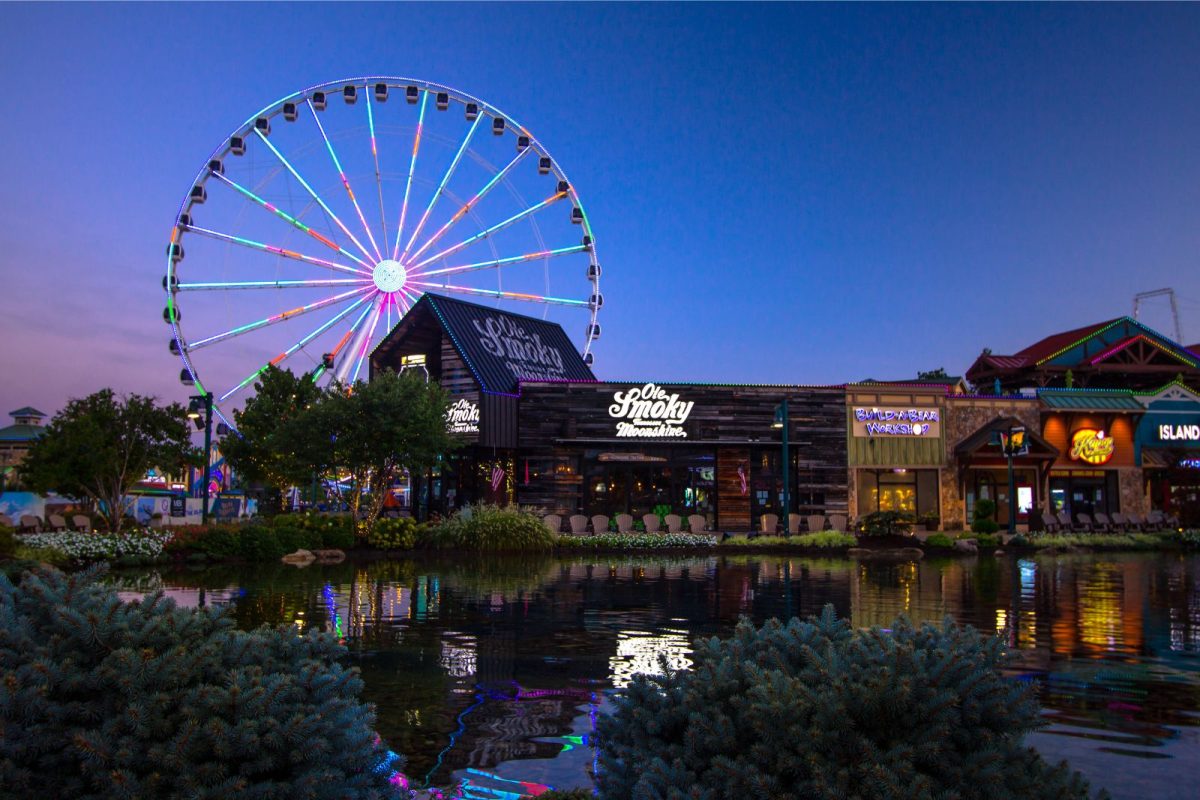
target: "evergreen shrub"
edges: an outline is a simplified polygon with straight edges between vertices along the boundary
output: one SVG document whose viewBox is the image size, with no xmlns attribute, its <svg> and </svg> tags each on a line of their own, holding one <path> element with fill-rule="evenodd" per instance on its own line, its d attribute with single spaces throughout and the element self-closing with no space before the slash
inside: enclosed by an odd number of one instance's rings
<svg viewBox="0 0 1200 800">
<path fill-rule="evenodd" d="M 975 535 L 962 537 L 965 538 L 974 539 L 977 545 L 980 550 L 987 548 L 993 549 L 1000 546 L 1002 543 L 1001 537 L 997 534 L 993 533 L 979 533 Z"/>
<path fill-rule="evenodd" d="M 386 518 L 378 519 L 367 537 L 367 544 L 372 548 L 392 550 L 408 550 L 413 549 L 417 541 L 417 524 L 413 519 L 405 517 L 398 518 Z"/>
<path fill-rule="evenodd" d="M 975 533 L 993 534 L 999 530 L 999 524 L 993 519 L 996 509 L 996 505 L 991 499 L 978 499 L 975 504 L 971 529 Z"/>
<path fill-rule="evenodd" d="M 948 536 L 942 533 L 937 533 L 930 536 L 924 540 L 924 546 L 934 548 L 952 548 L 955 544 Z"/>
<path fill-rule="evenodd" d="M 769 621 L 759 629 L 743 618 L 730 639 L 697 644 L 692 671 L 664 669 L 663 675 L 637 675 L 598 726 L 601 765 L 598 784 L 602 798 L 714 798 L 786 798 L 902 800 L 1087 799 L 1087 782 L 1064 763 L 1052 767 L 1021 740 L 1042 723 L 1031 687 L 1000 675 L 1006 654 L 1001 640 L 952 623 L 916 627 L 903 617 L 889 630 L 856 630 L 827 606 L 820 618 Z"/>
<path fill-rule="evenodd" d="M 913 517 L 903 512 L 893 511 L 877 511 L 865 516 L 862 521 L 862 532 L 868 536 L 879 536 L 902 535 L 908 533 L 913 523 Z"/>
<path fill-rule="evenodd" d="M 373 730 L 373 710 L 358 699 L 363 686 L 356 670 L 338 663 L 345 651 L 328 633 L 299 636 L 290 628 L 237 632 L 229 615 L 214 609 L 185 610 L 156 592 L 139 602 L 122 603 L 113 588 L 97 584 L 95 570 L 70 576 L 49 569 L 26 574 L 18 586 L 0 576 L 0 714 L 0 786 L 14 797 L 79 798 L 239 798 L 333 800 L 391 797 L 388 781 L 392 759 Z"/>
<path fill-rule="evenodd" d="M 435 548 L 485 552 L 506 551 L 543 551 L 552 549 L 556 539 L 534 511 L 513 506 L 504 507 L 488 504 L 476 504 L 456 511 L 451 517 L 429 532 L 426 541 Z"/>
</svg>

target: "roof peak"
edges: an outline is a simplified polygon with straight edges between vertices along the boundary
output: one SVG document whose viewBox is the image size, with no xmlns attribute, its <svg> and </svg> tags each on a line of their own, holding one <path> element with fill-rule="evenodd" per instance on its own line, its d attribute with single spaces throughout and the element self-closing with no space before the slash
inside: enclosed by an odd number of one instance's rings
<svg viewBox="0 0 1200 800">
<path fill-rule="evenodd" d="M 9 415 L 13 417 L 35 417 L 44 418 L 48 415 L 39 410 L 30 406 L 26 406 L 9 412 Z"/>
</svg>

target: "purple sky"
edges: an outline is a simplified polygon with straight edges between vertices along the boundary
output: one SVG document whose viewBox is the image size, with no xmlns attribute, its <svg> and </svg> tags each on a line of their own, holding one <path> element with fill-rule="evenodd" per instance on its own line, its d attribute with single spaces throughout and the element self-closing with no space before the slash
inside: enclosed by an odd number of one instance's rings
<svg viewBox="0 0 1200 800">
<path fill-rule="evenodd" d="M 1134 292 L 1171 285 L 1179 293 L 1186 344 L 1200 335 L 1200 5 L 821 6 L 289 5 L 2 5 L 0 9 L 0 69 L 10 82 L 0 123 L 4 186 L 0 199 L 0 412 L 30 404 L 52 413 L 67 400 L 105 386 L 184 399 L 162 314 L 163 249 L 180 199 L 208 155 L 230 130 L 266 103 L 307 85 L 352 75 L 404 74 L 460 87 L 517 116 L 556 155 L 587 204 L 605 271 L 597 370 L 602 378 L 820 383 L 907 376 L 938 365 L 960 374 L 984 346 L 1008 353 L 1052 332 L 1129 313 Z M 1171 335 L 1165 302 L 1149 306 L 1143 320 Z"/>
</svg>

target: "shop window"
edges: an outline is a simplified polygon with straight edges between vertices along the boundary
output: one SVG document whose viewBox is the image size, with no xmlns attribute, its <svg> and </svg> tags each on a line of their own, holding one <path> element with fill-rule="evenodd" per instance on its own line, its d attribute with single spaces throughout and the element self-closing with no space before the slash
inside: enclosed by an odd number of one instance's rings
<svg viewBox="0 0 1200 800">
<path fill-rule="evenodd" d="M 939 514 L 938 479 L 936 470 L 918 470 L 897 469 L 893 470 L 859 470 L 859 509 L 865 513 L 877 511 L 893 511 L 916 515 Z"/>
</svg>

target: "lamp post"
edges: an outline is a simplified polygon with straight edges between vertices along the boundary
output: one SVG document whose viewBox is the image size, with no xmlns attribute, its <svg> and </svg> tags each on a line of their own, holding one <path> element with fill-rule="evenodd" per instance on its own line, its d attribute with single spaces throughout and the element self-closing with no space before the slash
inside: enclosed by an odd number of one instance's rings
<svg viewBox="0 0 1200 800">
<path fill-rule="evenodd" d="M 1007 435 L 1003 437 L 1002 448 L 1007 460 L 1008 478 L 1008 498 L 1009 502 L 1008 531 L 1011 536 L 1016 534 L 1017 504 L 1014 465 L 1014 457 L 1028 452 L 1028 442 L 1026 438 L 1026 431 L 1024 427 L 1014 426 L 1009 428 Z"/>
<path fill-rule="evenodd" d="M 790 534 L 789 457 L 789 422 L 788 401 L 786 396 L 782 402 L 775 410 L 775 419 L 773 427 L 782 429 L 782 465 L 781 472 L 783 485 L 782 504 L 782 512 L 781 517 L 785 536 Z"/>
<path fill-rule="evenodd" d="M 209 512 L 209 478 L 211 450 L 213 401 L 210 392 L 190 397 L 188 416 L 193 422 L 198 430 L 202 428 L 205 432 L 204 443 L 204 466 L 202 476 L 202 524 L 207 524 Z M 203 413 L 203 423 L 200 422 Z"/>
</svg>

